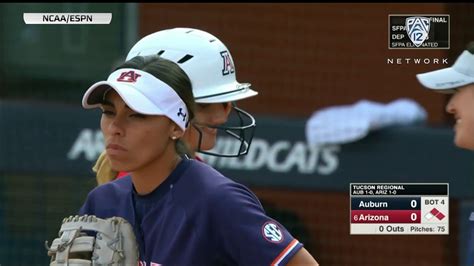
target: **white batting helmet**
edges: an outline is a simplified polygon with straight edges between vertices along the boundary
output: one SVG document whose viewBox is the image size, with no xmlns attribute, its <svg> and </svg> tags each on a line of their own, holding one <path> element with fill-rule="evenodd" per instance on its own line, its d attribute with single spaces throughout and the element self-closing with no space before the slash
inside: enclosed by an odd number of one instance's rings
<svg viewBox="0 0 474 266">
<path fill-rule="evenodd" d="M 231 102 L 238 117 L 236 126 L 211 126 L 223 131 L 232 137 L 240 141 L 240 145 L 237 151 L 224 154 L 211 151 L 204 151 L 200 149 L 202 137 L 201 131 L 197 128 L 201 136 L 199 140 L 198 151 L 206 154 L 224 157 L 235 157 L 247 154 L 252 140 L 256 124 L 253 116 L 235 105 L 236 101 L 254 96 L 259 93 L 251 89 L 251 83 L 239 83 L 236 79 L 236 72 L 232 56 L 226 46 L 215 36 L 202 30 L 190 28 L 173 28 L 155 32 L 144 37 L 135 44 L 128 53 L 126 60 L 129 60 L 136 56 L 144 56 L 157 54 L 176 63 L 186 72 L 192 83 L 194 98 L 197 103 L 220 103 Z"/>
<path fill-rule="evenodd" d="M 236 72 L 232 57 L 228 49 L 218 38 L 207 32 L 201 30 L 189 28 L 174 28 L 156 32 L 144 37 L 133 46 L 127 56 L 126 61 L 138 55 L 145 55 L 158 54 L 162 57 L 170 60 L 179 64 L 181 68 L 185 71 L 192 82 L 193 86 L 193 93 L 197 103 L 212 103 L 231 102 L 257 95 L 258 93 L 250 88 L 251 83 L 239 83 L 236 79 Z"/>
</svg>

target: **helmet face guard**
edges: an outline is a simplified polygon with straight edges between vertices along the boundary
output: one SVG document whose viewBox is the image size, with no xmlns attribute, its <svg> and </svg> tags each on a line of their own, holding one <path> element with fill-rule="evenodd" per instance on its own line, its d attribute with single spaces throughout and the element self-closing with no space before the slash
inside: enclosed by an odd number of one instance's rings
<svg viewBox="0 0 474 266">
<path fill-rule="evenodd" d="M 227 149 L 224 151 L 219 151 L 215 149 L 207 150 L 201 150 L 202 136 L 202 132 L 194 123 L 193 126 L 199 133 L 199 139 L 197 149 L 198 152 L 204 154 L 221 157 L 238 157 L 247 154 L 254 136 L 254 132 L 256 125 L 254 117 L 250 114 L 242 109 L 238 108 L 234 102 L 232 102 L 232 110 L 231 114 L 235 114 L 229 119 L 231 123 L 225 123 L 224 125 L 216 126 L 206 126 L 210 128 L 214 128 L 218 130 L 218 137 L 223 135 L 229 137 L 234 140 L 237 140 L 238 145 L 233 145 L 231 150 Z"/>
</svg>

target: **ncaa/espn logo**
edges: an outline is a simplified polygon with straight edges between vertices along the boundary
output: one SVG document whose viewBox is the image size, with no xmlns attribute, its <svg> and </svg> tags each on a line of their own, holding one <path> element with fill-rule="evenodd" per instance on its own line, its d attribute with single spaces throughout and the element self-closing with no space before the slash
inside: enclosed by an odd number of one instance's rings
<svg viewBox="0 0 474 266">
<path fill-rule="evenodd" d="M 450 49 L 450 15 L 444 14 L 397 14 L 397 15 L 388 15 L 388 23 L 389 27 L 388 32 L 389 49 Z"/>
</svg>

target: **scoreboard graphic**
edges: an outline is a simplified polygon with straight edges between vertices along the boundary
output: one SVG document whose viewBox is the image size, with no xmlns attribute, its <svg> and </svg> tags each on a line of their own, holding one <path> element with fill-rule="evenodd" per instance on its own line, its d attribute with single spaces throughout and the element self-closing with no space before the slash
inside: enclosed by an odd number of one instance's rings
<svg viewBox="0 0 474 266">
<path fill-rule="evenodd" d="M 431 183 L 350 183 L 350 234 L 355 235 L 394 234 L 402 234 L 449 235 L 449 184 Z"/>
</svg>

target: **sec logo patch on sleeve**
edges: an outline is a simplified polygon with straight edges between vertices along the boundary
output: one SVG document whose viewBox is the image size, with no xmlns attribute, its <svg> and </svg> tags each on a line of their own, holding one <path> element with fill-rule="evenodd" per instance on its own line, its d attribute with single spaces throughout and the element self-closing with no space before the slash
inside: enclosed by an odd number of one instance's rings
<svg viewBox="0 0 474 266">
<path fill-rule="evenodd" d="M 284 237 L 279 226 L 274 222 L 270 221 L 267 221 L 262 227 L 262 233 L 265 239 L 270 242 L 273 243 L 280 243 L 282 242 Z"/>
</svg>

